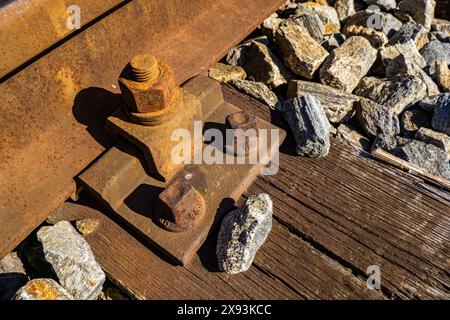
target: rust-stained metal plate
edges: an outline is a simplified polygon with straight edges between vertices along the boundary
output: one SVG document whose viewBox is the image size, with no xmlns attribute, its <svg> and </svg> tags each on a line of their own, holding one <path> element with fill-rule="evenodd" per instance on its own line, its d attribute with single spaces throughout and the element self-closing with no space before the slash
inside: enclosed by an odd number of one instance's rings
<svg viewBox="0 0 450 320">
<path fill-rule="evenodd" d="M 10 251 L 56 208 L 73 190 L 73 178 L 113 143 L 103 131 L 104 120 L 121 104 L 121 98 L 118 94 L 117 78 L 123 67 L 137 53 L 148 52 L 153 53 L 171 65 L 180 83 L 204 71 L 253 30 L 285 0 L 196 0 L 134 0 L 83 31 L 0 84 L 0 207 L 0 258 Z"/>
<path fill-rule="evenodd" d="M 155 179 L 147 175 L 142 163 L 142 158 L 136 157 L 135 151 L 124 143 L 112 148 L 101 158 L 79 177 L 84 186 L 109 209 L 118 215 L 151 243 L 163 251 L 176 261 L 184 265 L 188 263 L 203 243 L 215 221 L 235 203 L 262 170 L 263 166 L 278 150 L 279 146 L 285 137 L 285 132 L 265 121 L 255 118 L 259 129 L 274 129 L 279 130 L 279 136 L 272 141 L 270 133 L 266 142 L 267 148 L 266 152 L 262 152 L 259 163 L 251 163 L 246 159 L 241 158 L 246 163 L 240 164 L 237 157 L 233 157 L 233 163 L 211 164 L 204 163 L 187 165 L 174 176 L 173 180 L 179 178 L 188 180 L 206 201 L 206 213 L 201 221 L 188 231 L 176 233 L 163 229 L 157 221 L 156 204 L 158 196 L 168 184 Z M 202 85 L 206 85 L 205 90 L 208 94 L 203 95 L 197 90 L 198 95 L 203 97 L 210 104 L 202 103 L 206 114 L 210 115 L 205 122 L 204 130 L 212 128 L 223 131 L 228 116 L 241 110 L 223 100 L 223 96 L 217 101 L 218 93 L 209 90 L 208 83 L 214 82 L 198 76 L 199 81 L 192 80 L 189 87 L 199 90 Z M 216 149 L 218 155 L 225 160 L 225 149 Z M 202 150 L 208 145 L 207 141 L 203 146 Z M 213 86 L 220 92 L 220 87 Z M 126 173 L 133 172 L 132 176 Z"/>
<path fill-rule="evenodd" d="M 14 1 L 0 1 L 0 50 L 2 59 L 0 59 L 0 79 L 7 74 L 56 43 L 76 30 L 72 28 L 67 28 L 67 21 L 71 22 L 72 12 L 69 7 L 73 5 L 77 6 L 80 10 L 80 28 L 106 12 L 126 1 L 122 0 L 103 0 L 99 1 L 85 0 L 16 0 Z"/>
</svg>

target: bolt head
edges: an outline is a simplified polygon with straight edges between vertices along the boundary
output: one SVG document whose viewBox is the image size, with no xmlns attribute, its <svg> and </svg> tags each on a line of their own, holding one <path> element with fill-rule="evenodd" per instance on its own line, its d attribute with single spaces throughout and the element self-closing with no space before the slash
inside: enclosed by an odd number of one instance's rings
<svg viewBox="0 0 450 320">
<path fill-rule="evenodd" d="M 233 129 L 234 133 L 232 141 L 232 144 L 226 144 L 226 152 L 238 156 L 244 156 L 254 152 L 257 150 L 258 138 L 259 132 L 255 116 L 244 111 L 239 111 L 228 116 L 226 120 L 226 124 L 229 129 Z"/>
<path fill-rule="evenodd" d="M 202 195 L 193 187 L 189 181 L 183 178 L 178 178 L 171 182 L 167 187 L 159 196 L 158 216 L 160 224 L 167 230 L 174 232 L 183 232 L 191 229 L 204 217 L 206 210 L 206 204 Z"/>
<path fill-rule="evenodd" d="M 244 130 L 253 129 L 257 130 L 257 128 L 256 117 L 252 114 L 250 114 L 244 111 L 239 111 L 228 116 L 227 119 L 227 126 L 232 129 L 240 129 Z"/>
</svg>

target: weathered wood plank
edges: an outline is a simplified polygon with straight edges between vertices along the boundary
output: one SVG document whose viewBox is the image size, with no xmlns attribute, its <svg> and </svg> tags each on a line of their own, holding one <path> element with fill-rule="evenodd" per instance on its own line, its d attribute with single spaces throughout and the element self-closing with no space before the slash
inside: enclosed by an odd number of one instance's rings
<svg viewBox="0 0 450 320">
<path fill-rule="evenodd" d="M 450 266 L 450 203 L 447 192 L 435 189 L 421 180 L 407 173 L 374 160 L 359 156 L 349 147 L 336 140 L 332 140 L 332 150 L 326 158 L 320 159 L 303 158 L 290 154 L 292 140 L 288 139 L 280 157 L 281 168 L 278 175 L 260 178 L 250 189 L 250 193 L 266 192 L 272 196 L 277 217 L 297 230 L 298 234 L 361 276 L 365 274 L 368 266 L 377 265 L 381 266 L 383 288 L 385 292 L 394 296 L 409 298 L 450 298 L 450 279 L 448 270 Z M 224 87 L 225 97 L 232 103 L 238 103 L 234 100 L 246 101 L 247 108 L 263 119 L 270 119 L 283 125 L 277 113 L 269 114 L 268 108 Z"/>
</svg>

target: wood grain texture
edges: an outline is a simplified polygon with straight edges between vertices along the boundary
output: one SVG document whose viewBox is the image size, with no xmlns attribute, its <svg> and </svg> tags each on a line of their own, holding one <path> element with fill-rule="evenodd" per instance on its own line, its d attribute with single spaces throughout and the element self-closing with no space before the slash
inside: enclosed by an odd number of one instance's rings
<svg viewBox="0 0 450 320">
<path fill-rule="evenodd" d="M 368 158 L 361 157 L 351 148 L 333 139 L 330 154 L 323 159 L 311 159 L 298 157 L 289 153 L 293 149 L 292 140 L 288 138 L 280 156 L 281 169 L 278 175 L 260 178 L 249 190 L 249 194 L 264 192 L 270 194 L 274 202 L 275 216 L 290 226 L 303 238 L 327 254 L 353 270 L 355 274 L 364 276 L 369 265 L 379 265 L 381 269 L 383 290 L 388 296 L 406 298 L 450 298 L 450 279 L 449 275 L 450 259 L 450 203 L 447 192 L 435 188 L 410 174 Z M 271 117 L 274 122 L 282 122 L 276 113 L 269 114 L 260 104 L 247 100 L 246 106 L 259 116 L 266 119 Z M 228 88 L 224 88 L 225 95 L 230 102 L 246 99 Z"/>
</svg>

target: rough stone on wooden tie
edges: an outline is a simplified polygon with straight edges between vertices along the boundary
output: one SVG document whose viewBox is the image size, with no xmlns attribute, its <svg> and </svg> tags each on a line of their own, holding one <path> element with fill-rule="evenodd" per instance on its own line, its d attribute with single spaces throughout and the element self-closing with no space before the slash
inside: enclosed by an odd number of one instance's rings
<svg viewBox="0 0 450 320">
<path fill-rule="evenodd" d="M 389 41 L 389 45 L 401 44 L 408 43 L 411 39 L 415 44 L 417 49 L 419 50 L 423 48 L 428 42 L 428 31 L 421 25 L 414 22 L 407 22 L 395 33 Z"/>
<path fill-rule="evenodd" d="M 322 22 L 316 13 L 305 13 L 298 16 L 293 16 L 283 22 L 282 25 L 297 25 L 306 29 L 309 34 L 316 42 L 320 43 L 323 39 L 325 30 L 324 31 L 324 26 Z"/>
<path fill-rule="evenodd" d="M 0 260 L 0 300 L 10 300 L 20 287 L 21 288 L 28 280 L 28 278 L 21 260 L 18 256 L 16 252 L 12 252 L 7 254 L 4 258 Z"/>
<path fill-rule="evenodd" d="M 213 67 L 208 70 L 208 76 L 211 78 L 223 83 L 227 83 L 232 80 L 240 79 L 241 80 L 246 78 L 246 74 L 245 70 L 241 67 L 238 66 L 228 65 L 220 63 L 216 63 Z"/>
<path fill-rule="evenodd" d="M 328 119 L 332 123 L 339 123 L 350 119 L 354 112 L 354 106 L 359 97 L 348 93 L 346 93 L 331 87 L 317 83 L 299 80 L 292 80 L 289 84 L 287 95 L 288 99 L 306 95 L 310 95 L 318 99 L 322 106 Z"/>
<path fill-rule="evenodd" d="M 345 20 L 347 17 L 351 16 L 356 13 L 355 7 L 354 0 L 336 0 L 334 7 L 337 13 L 340 20 L 341 21 Z"/>
<path fill-rule="evenodd" d="M 349 125 L 343 123 L 337 128 L 336 137 L 339 140 L 359 150 L 363 150 L 367 152 L 370 152 L 371 143 L 369 139 L 353 128 Z"/>
<path fill-rule="evenodd" d="M 352 37 L 347 39 L 344 44 L 332 52 L 323 65 L 320 70 L 320 78 L 322 83 L 349 93 L 351 93 L 358 84 L 361 79 L 367 74 L 377 57 L 377 50 L 373 48 L 369 41 L 362 37 Z"/>
<path fill-rule="evenodd" d="M 414 108 L 404 111 L 401 117 L 401 133 L 404 137 L 412 139 L 414 138 L 416 133 L 420 128 L 425 127 L 431 127 L 431 118 L 429 113 L 420 109 Z"/>
<path fill-rule="evenodd" d="M 436 63 L 436 69 L 435 71 L 436 79 L 438 83 L 444 91 L 449 92 L 450 92 L 450 70 L 446 61 L 442 60 L 437 60 Z"/>
<path fill-rule="evenodd" d="M 388 151 L 392 154 L 423 169 L 429 173 L 446 179 L 450 179 L 450 171 L 448 162 L 449 160 L 447 153 L 443 150 L 431 144 L 427 144 L 421 141 L 405 139 L 407 141 L 403 143 L 398 143 L 396 147 Z"/>
<path fill-rule="evenodd" d="M 396 81 L 392 81 L 384 80 L 372 77 L 367 77 L 363 79 L 355 90 L 354 93 L 359 96 L 370 99 L 388 108 L 394 114 L 398 115 L 407 107 L 411 104 L 417 102 L 425 97 L 427 93 L 427 87 L 421 80 L 415 77 L 407 76 L 404 79 Z"/>
<path fill-rule="evenodd" d="M 402 0 L 398 5 L 398 9 L 410 15 L 416 22 L 424 26 L 428 30 L 430 30 L 432 21 L 434 18 L 434 14 L 436 3 L 434 0 Z"/>
<path fill-rule="evenodd" d="M 295 15 L 300 15 L 304 13 L 316 13 L 319 17 L 324 25 L 325 35 L 332 34 L 340 30 L 340 22 L 338 14 L 334 8 L 327 5 L 323 5 L 312 2 L 308 2 L 304 3 L 299 3 L 296 11 Z"/>
<path fill-rule="evenodd" d="M 446 134 L 434 131 L 428 128 L 424 128 L 421 128 L 416 132 L 415 139 L 418 140 L 422 141 L 426 143 L 432 144 L 441 149 L 445 151 L 450 158 L 450 136 L 446 135 Z"/>
<path fill-rule="evenodd" d="M 229 83 L 239 91 L 246 94 L 263 103 L 267 104 L 270 108 L 274 110 L 278 110 L 281 104 L 277 95 L 268 88 L 264 83 L 245 80 L 233 80 Z"/>
<path fill-rule="evenodd" d="M 248 46 L 246 54 L 246 61 L 243 67 L 247 74 L 248 78 L 258 82 L 262 82 L 273 89 L 278 88 L 279 86 L 287 84 L 287 82 L 291 77 L 289 72 L 278 57 L 265 45 L 255 41 Z"/>
<path fill-rule="evenodd" d="M 389 38 L 393 36 L 402 26 L 402 22 L 396 18 L 392 14 L 381 12 L 377 12 L 369 10 L 361 11 L 347 18 L 343 31 L 345 33 L 346 28 L 352 25 L 357 25 L 367 27 L 369 23 L 369 25 L 379 26 L 381 28 L 377 28 L 377 30 L 381 31 Z"/>
<path fill-rule="evenodd" d="M 386 69 L 386 76 L 390 79 L 394 81 L 400 81 L 406 77 L 409 76 L 417 77 L 419 79 L 426 85 L 427 89 L 427 96 L 433 96 L 441 93 L 440 92 L 438 85 L 434 82 L 432 78 L 427 75 L 427 73 L 415 64 L 411 62 L 407 59 L 404 54 L 400 54 L 400 55 L 389 63 Z"/>
<path fill-rule="evenodd" d="M 356 112 L 358 120 L 367 135 L 372 138 L 377 137 L 394 137 L 400 133 L 400 126 L 398 117 L 388 108 L 373 101 L 368 99 L 362 99 L 356 103 Z"/>
<path fill-rule="evenodd" d="M 344 34 L 340 33 L 334 33 L 334 34 L 327 36 L 326 36 L 321 44 L 328 52 L 330 52 L 337 48 L 345 42 L 346 38 Z"/>
<path fill-rule="evenodd" d="M 296 153 L 301 156 L 314 157 L 323 157 L 328 154 L 330 147 L 330 132 L 331 126 L 319 101 L 314 97 L 310 95 L 293 98 L 288 100 L 283 103 L 282 108 L 283 115 L 290 127 L 294 136 L 296 143 Z"/>
<path fill-rule="evenodd" d="M 14 297 L 14 300 L 74 300 L 74 298 L 62 287 L 58 283 L 52 279 L 33 279 L 24 286 L 18 290 Z"/>
<path fill-rule="evenodd" d="M 260 194 L 256 196 L 251 196 L 243 207 L 235 210 L 226 215 L 222 222 L 218 237 L 216 252 L 218 261 L 219 269 L 230 274 L 234 274 L 247 271 L 250 267 L 258 250 L 265 241 L 272 227 L 273 204 L 270 198 L 267 194 Z"/>
<path fill-rule="evenodd" d="M 42 243 L 44 254 L 46 259 L 52 266 L 61 284 L 75 299 L 84 300 L 92 300 L 97 299 L 102 290 L 102 287 L 105 280 L 105 275 L 100 266 L 96 261 L 88 243 L 72 226 L 68 221 L 62 221 L 50 227 L 42 227 L 37 234 L 38 240 Z"/>
<path fill-rule="evenodd" d="M 363 0 L 364 2 L 365 3 L 370 6 L 371 5 L 375 5 L 381 8 L 381 9 L 388 10 L 395 9 L 397 6 L 396 0 Z"/>
<path fill-rule="evenodd" d="M 371 28 L 369 28 L 362 26 L 352 25 L 345 29 L 345 34 L 347 38 L 354 36 L 360 36 L 365 38 L 371 43 L 374 48 L 378 49 L 385 46 L 388 43 L 388 39 L 384 33 Z"/>
<path fill-rule="evenodd" d="M 276 46 L 286 65 L 292 72 L 305 78 L 312 79 L 315 72 L 321 65 L 328 55 L 328 52 L 309 35 L 305 28 L 291 24 L 282 24 L 276 33 L 275 40 Z"/>
<path fill-rule="evenodd" d="M 421 55 L 422 55 L 426 62 L 427 66 L 425 70 L 429 75 L 434 75 L 435 71 L 436 61 L 439 60 L 443 60 L 450 64 L 450 43 L 443 43 L 437 40 L 432 40 L 420 50 Z"/>
<path fill-rule="evenodd" d="M 93 233 L 98 229 L 100 222 L 98 219 L 83 219 L 81 220 L 77 220 L 75 223 L 77 231 L 83 235 L 88 235 Z"/>
<path fill-rule="evenodd" d="M 270 44 L 267 36 L 263 36 L 252 39 L 251 39 L 235 47 L 229 51 L 225 59 L 227 64 L 237 66 L 241 66 L 245 65 L 246 59 L 246 53 L 248 48 L 252 42 L 257 42 L 266 45 Z"/>
<path fill-rule="evenodd" d="M 437 102 L 434 110 L 434 114 L 432 120 L 432 126 L 434 130 L 450 135 L 450 93 L 445 93 L 440 96 Z"/>
</svg>

